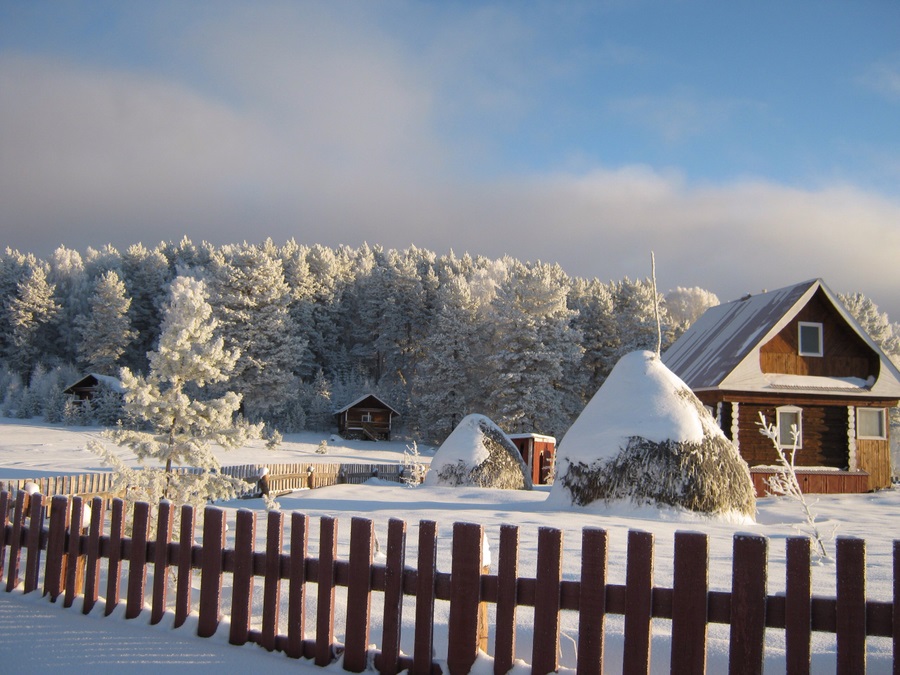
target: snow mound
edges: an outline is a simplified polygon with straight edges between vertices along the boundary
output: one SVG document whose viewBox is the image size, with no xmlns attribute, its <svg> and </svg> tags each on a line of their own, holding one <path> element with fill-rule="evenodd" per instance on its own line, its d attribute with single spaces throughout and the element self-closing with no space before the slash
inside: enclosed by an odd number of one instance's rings
<svg viewBox="0 0 900 675">
<path fill-rule="evenodd" d="M 465 417 L 436 451 L 425 479 L 425 485 L 454 487 L 459 486 L 530 490 L 533 486 L 526 466 L 517 448 L 501 429 L 491 420 L 484 415 L 472 414 Z"/>
<path fill-rule="evenodd" d="M 637 505 L 652 505 L 682 508 L 701 513 L 728 515 L 736 513 L 751 517 L 755 512 L 755 495 L 747 465 L 694 394 L 653 352 L 639 351 L 624 356 L 563 438 L 558 452 L 556 479 L 550 494 L 553 502 L 585 506 L 596 501 L 627 501 Z"/>
</svg>

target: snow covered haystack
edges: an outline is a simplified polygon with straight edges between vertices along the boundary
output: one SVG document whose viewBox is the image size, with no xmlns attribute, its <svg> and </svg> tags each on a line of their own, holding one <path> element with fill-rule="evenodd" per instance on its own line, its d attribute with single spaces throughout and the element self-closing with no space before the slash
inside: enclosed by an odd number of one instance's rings
<svg viewBox="0 0 900 675">
<path fill-rule="evenodd" d="M 531 490 L 533 486 L 526 466 L 517 448 L 501 429 L 486 416 L 471 413 L 461 421 L 435 453 L 424 482 L 428 486 L 457 486 Z"/>
<path fill-rule="evenodd" d="M 747 465 L 693 392 L 650 351 L 637 351 L 623 357 L 563 438 L 558 452 L 556 480 L 551 491 L 551 499 L 558 503 L 584 506 L 596 501 L 629 501 L 637 505 L 673 506 L 707 514 L 755 516 L 755 494 Z"/>
</svg>

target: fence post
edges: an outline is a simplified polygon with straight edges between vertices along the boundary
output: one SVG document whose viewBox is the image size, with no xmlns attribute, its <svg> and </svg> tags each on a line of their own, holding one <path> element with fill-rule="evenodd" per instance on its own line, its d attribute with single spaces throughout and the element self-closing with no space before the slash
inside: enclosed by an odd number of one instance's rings
<svg viewBox="0 0 900 675">
<path fill-rule="evenodd" d="M 225 512 L 215 507 L 206 507 L 204 513 L 199 613 L 197 633 L 198 637 L 210 637 L 215 633 L 219 623 L 219 614 L 221 607 L 221 599 L 223 564 L 223 554 L 225 539 Z"/>
<path fill-rule="evenodd" d="M 729 657 L 729 671 L 730 675 L 762 673 L 765 641 L 767 579 L 767 540 L 763 537 L 735 533 L 733 541 L 733 567 L 731 601 L 731 623 Z"/>
<path fill-rule="evenodd" d="M 687 672 L 701 673 L 706 671 L 707 611 L 708 603 L 708 536 L 701 533 L 675 532 L 673 583 L 673 608 L 671 642 L 671 673 Z"/>
<path fill-rule="evenodd" d="M 193 547 L 195 527 L 194 510 L 191 505 L 183 505 L 181 509 L 181 518 L 178 549 L 177 576 L 174 627 L 179 627 L 183 625 L 191 611 L 192 601 Z"/>
<path fill-rule="evenodd" d="M 577 675 L 600 675 L 602 670 L 604 647 L 603 634 L 605 625 L 608 546 L 608 536 L 605 530 L 593 528 L 584 528 L 582 532 L 582 544 L 579 604 L 579 621 L 576 671 Z"/>
<path fill-rule="evenodd" d="M 321 516 L 320 521 L 320 536 L 318 570 L 318 596 L 316 622 L 315 665 L 322 667 L 329 665 L 332 659 L 332 648 L 334 640 L 335 572 L 335 562 L 337 550 L 337 520 L 331 517 Z"/>
<path fill-rule="evenodd" d="M 396 675 L 399 671 L 400 645 L 400 633 L 402 622 L 404 572 L 405 564 L 406 523 L 402 520 L 393 518 L 389 519 L 386 558 L 384 601 L 384 609 L 382 623 L 382 645 L 381 658 L 378 670 L 383 675 Z"/>
<path fill-rule="evenodd" d="M 47 544 L 47 559 L 45 564 L 44 595 L 49 595 L 52 603 L 56 601 L 63 591 L 66 572 L 66 529 L 69 518 L 69 499 L 65 496 L 54 496 L 51 500 L 50 521 Z"/>
<path fill-rule="evenodd" d="M 19 577 L 21 554 L 21 535 L 25 517 L 26 506 L 25 502 L 27 496 L 25 492 L 21 490 L 17 492 L 15 506 L 13 514 L 13 524 L 10 541 L 10 551 L 8 575 L 6 592 L 10 592 L 19 584 Z"/>
<path fill-rule="evenodd" d="M 136 502 L 133 509 L 131 547 L 129 561 L 128 583 L 125 618 L 133 619 L 139 616 L 143 608 L 145 594 L 147 570 L 147 547 L 150 513 L 150 505 L 145 502 Z"/>
<path fill-rule="evenodd" d="M 810 541 L 808 537 L 789 537 L 786 542 L 785 630 L 786 675 L 809 675 L 811 662 L 811 577 L 810 568 L 811 556 Z"/>
<path fill-rule="evenodd" d="M 105 522 L 105 500 L 99 496 L 92 499 L 90 529 L 87 546 L 87 556 L 85 576 L 85 586 L 83 606 L 83 613 L 88 614 L 96 604 L 99 594 L 100 576 L 100 544 Z"/>
<path fill-rule="evenodd" d="M 374 549 L 374 530 L 372 520 L 355 517 L 351 521 L 351 531 L 347 607 L 344 664 L 345 671 L 358 673 L 363 672 L 367 665 L 367 650 L 369 639 L 369 628 L 371 608 L 371 571 Z"/>
<path fill-rule="evenodd" d="M 519 534 L 518 527 L 513 525 L 502 525 L 500 531 L 497 573 L 498 579 L 498 596 L 496 606 L 496 617 L 494 663 L 494 675 L 504 675 L 511 670 L 515 656 L 515 632 L 517 608 L 518 552 Z"/>
<path fill-rule="evenodd" d="M 437 526 L 435 522 L 422 520 L 419 524 L 416 598 L 415 619 L 415 633 L 412 675 L 430 675 L 432 668 L 434 619 L 437 548 Z"/>
<path fill-rule="evenodd" d="M 112 509 L 109 542 L 107 593 L 105 608 L 105 615 L 110 615 L 118 604 L 120 596 L 121 566 L 122 549 L 121 545 L 124 527 L 124 503 L 122 499 L 117 498 L 113 500 Z"/>
<path fill-rule="evenodd" d="M 283 539 L 283 514 L 279 511 L 272 511 L 267 514 L 266 558 L 265 571 L 261 645 L 270 652 L 276 648 L 276 637 L 278 630 L 280 602 L 281 564 L 281 555 Z"/>
<path fill-rule="evenodd" d="M 290 562 L 290 572 L 288 598 L 288 637 L 286 653 L 289 657 L 298 658 L 304 655 L 303 643 L 305 630 L 306 566 L 306 558 L 308 543 L 308 516 L 298 513 L 292 513 L 291 517 Z"/>
<path fill-rule="evenodd" d="M 477 634 L 482 560 L 483 526 L 469 523 L 455 523 L 453 527 L 450 606 L 448 624 L 448 643 L 447 666 L 451 675 L 464 675 L 469 673 L 477 657 Z"/>
<path fill-rule="evenodd" d="M 8 542 L 7 537 L 7 531 L 6 527 L 10 510 L 11 496 L 8 491 L 4 490 L 0 492 L 0 579 L 2 579 L 5 570 L 6 548 Z"/>
<path fill-rule="evenodd" d="M 229 643 L 236 645 L 244 645 L 249 637 L 254 576 L 253 571 L 254 546 L 256 535 L 256 512 L 241 508 L 237 513 L 234 549 L 234 561 Z"/>
<path fill-rule="evenodd" d="M 626 571 L 626 607 L 624 623 L 624 657 L 623 672 L 627 675 L 648 674 L 650 664 L 650 642 L 652 602 L 653 547 L 654 537 L 650 532 L 630 530 L 628 536 Z"/>
<path fill-rule="evenodd" d="M 161 621 L 165 612 L 167 602 L 169 561 L 168 557 L 173 525 L 172 502 L 164 501 L 159 504 L 158 512 L 156 540 L 154 555 L 154 574 L 153 595 L 150 624 L 155 625 Z"/>
<path fill-rule="evenodd" d="M 81 497 L 75 495 L 72 499 L 67 552 L 67 562 L 65 579 L 65 594 L 63 606 L 67 608 L 71 606 L 83 585 L 84 561 L 82 554 L 81 535 L 83 527 L 83 501 Z"/>
<path fill-rule="evenodd" d="M 893 545 L 893 643 L 894 675 L 900 675 L 900 540 L 894 540 Z"/>
<path fill-rule="evenodd" d="M 837 675 L 847 675 L 866 672 L 866 609 L 865 586 L 865 542 L 861 539 L 846 537 L 838 537 L 836 543 L 836 573 L 837 595 L 836 607 Z"/>
<path fill-rule="evenodd" d="M 40 569 L 41 549 L 41 537 L 43 528 L 44 514 L 43 502 L 44 498 L 42 494 L 37 493 L 31 496 L 30 507 L 29 527 L 26 540 L 27 555 L 25 569 L 24 593 L 28 593 L 37 589 Z"/>
<path fill-rule="evenodd" d="M 560 619 L 560 584 L 562 577 L 562 531 L 553 528 L 541 527 L 538 533 L 538 549 L 537 553 L 533 640 L 532 671 L 533 675 L 544 675 L 558 670 L 558 658 Z"/>
</svg>

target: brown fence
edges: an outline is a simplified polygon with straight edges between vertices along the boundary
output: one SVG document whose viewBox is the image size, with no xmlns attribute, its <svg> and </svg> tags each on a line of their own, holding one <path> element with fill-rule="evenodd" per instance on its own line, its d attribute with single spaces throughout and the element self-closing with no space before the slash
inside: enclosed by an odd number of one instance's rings
<svg viewBox="0 0 900 675">
<path fill-rule="evenodd" d="M 362 483 L 373 477 L 398 482 L 405 480 L 404 467 L 398 464 L 363 464 L 307 462 L 303 463 L 249 464 L 222 467 L 220 471 L 225 474 L 244 479 L 247 483 L 246 495 L 256 492 L 256 481 L 263 468 L 268 468 L 269 491 L 277 494 L 297 489 L 324 487 L 344 483 Z M 97 496 L 105 498 L 107 508 L 113 498 L 123 496 L 114 491 L 115 473 L 111 472 L 88 473 L 24 479 L 0 479 L 0 491 L 5 490 L 14 494 L 25 487 L 26 483 L 33 482 L 37 487 L 37 491 L 46 497 L 59 495 L 78 496 L 88 499 Z M 184 472 L 200 471 L 192 468 L 179 467 L 174 470 Z"/>
<path fill-rule="evenodd" d="M 888 601 L 866 600 L 864 540 L 853 538 L 836 539 L 836 597 L 811 596 L 810 541 L 800 536 L 787 539 L 785 594 L 767 595 L 767 539 L 740 533 L 734 537 L 732 592 L 708 589 L 708 537 L 700 533 L 675 533 L 672 589 L 653 586 L 653 534 L 629 531 L 624 585 L 608 584 L 608 538 L 605 530 L 583 529 L 580 581 L 562 579 L 562 532 L 552 528 L 540 528 L 535 578 L 518 576 L 518 527 L 501 527 L 496 575 L 482 569 L 483 527 L 459 522 L 453 526 L 451 571 L 437 570 L 437 524 L 427 520 L 418 524 L 418 558 L 411 567 L 406 560 L 406 523 L 395 519 L 389 521 L 385 563 L 374 564 L 375 536 L 371 520 L 352 518 L 348 558 L 342 561 L 337 554 L 337 519 L 319 518 L 318 558 L 309 557 L 310 519 L 301 513 L 267 513 L 265 551 L 255 551 L 257 513 L 245 509 L 236 512 L 233 549 L 226 547 L 226 512 L 214 507 L 205 508 L 201 545 L 173 542 L 173 508 L 162 502 L 156 513 L 156 538 L 150 538 L 151 514 L 148 504 L 136 504 L 128 538 L 122 500 L 114 500 L 108 529 L 101 499 L 94 499 L 90 524 L 82 522 L 81 498 L 54 497 L 47 517 L 43 496 L 18 493 L 14 499 L 0 492 L 0 573 L 9 591 L 23 581 L 25 593 L 39 589 L 68 606 L 83 595 L 85 614 L 100 602 L 101 565 L 106 561 L 105 612 L 109 615 L 122 600 L 122 564 L 128 561 L 124 618 L 137 618 L 149 598 L 151 624 L 160 622 L 166 610 L 174 611 L 175 627 L 181 626 L 193 609 L 191 592 L 194 569 L 200 572 L 197 634 L 206 638 L 216 633 L 222 615 L 230 620 L 229 637 L 232 644 L 254 643 L 326 666 L 342 654 L 345 671 L 362 672 L 372 658 L 378 672 L 390 675 L 408 668 L 413 675 L 438 673 L 433 653 L 435 631 L 446 630 L 448 654 L 438 655 L 452 675 L 469 672 L 485 642 L 478 626 L 484 603 L 495 604 L 494 673 L 502 675 L 514 665 L 517 608 L 534 608 L 532 672 L 541 675 L 558 670 L 561 611 L 578 611 L 577 674 L 602 672 L 606 616 L 624 615 L 623 673 L 649 673 L 653 619 L 671 619 L 671 670 L 675 673 L 705 672 L 708 624 L 730 624 L 729 672 L 762 673 L 767 628 L 784 631 L 787 673 L 809 673 L 813 630 L 836 634 L 836 673 L 864 673 L 867 635 L 893 639 L 893 672 L 897 673 L 900 653 L 900 540 L 893 543 L 894 597 Z M 413 654 L 400 653 L 405 595 L 415 597 Z M 369 636 L 373 592 L 383 594 L 382 643 L 373 655 Z M 336 587 L 347 588 L 344 644 L 336 643 Z M 261 628 L 252 629 L 252 588 L 259 578 L 263 588 Z M 194 511 L 182 506 L 179 542 L 194 541 Z M 450 601 L 447 626 L 436 626 L 433 611 L 437 600 Z M 287 634 L 279 632 L 279 607 L 286 592 Z M 223 575 L 231 574 L 231 597 L 226 611 L 223 601 Z M 315 611 L 308 612 L 306 597 L 312 583 L 316 585 Z M 288 553 L 283 552 L 284 519 L 290 519 Z M 150 567 L 153 571 L 152 589 L 145 588 Z"/>
</svg>

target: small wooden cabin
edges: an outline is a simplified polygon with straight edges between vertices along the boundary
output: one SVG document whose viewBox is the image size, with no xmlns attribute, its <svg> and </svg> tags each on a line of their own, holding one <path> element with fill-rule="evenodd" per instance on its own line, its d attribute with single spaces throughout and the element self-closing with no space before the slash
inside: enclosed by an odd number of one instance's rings
<svg viewBox="0 0 900 675">
<path fill-rule="evenodd" d="M 390 440 L 391 436 L 393 419 L 399 416 L 399 413 L 373 394 L 367 394 L 335 412 L 339 434 L 347 439 L 353 437 L 372 440 Z"/>
<path fill-rule="evenodd" d="M 900 372 L 819 278 L 778 290 L 747 297 L 709 309 L 663 354 L 663 362 L 680 377 L 709 409 L 751 468 L 776 465 L 777 457 L 772 441 L 760 433 L 760 414 L 777 427 L 779 444 L 786 449 L 793 447 L 791 427 L 798 430 L 796 466 L 832 468 L 808 485 L 827 491 L 842 491 L 841 484 L 859 490 L 859 480 L 845 480 L 841 473 L 868 475 L 867 491 L 891 486 L 889 409 L 900 400 Z"/>
<path fill-rule="evenodd" d="M 519 450 L 526 465 L 528 466 L 533 484 L 547 484 L 552 478 L 553 465 L 556 446 L 556 441 L 554 437 L 531 433 L 522 433 L 518 434 L 508 434 L 509 438 Z"/>
<path fill-rule="evenodd" d="M 122 384 L 117 378 L 93 373 L 89 373 L 62 391 L 66 395 L 75 397 L 76 402 L 92 399 L 102 391 L 107 390 L 122 394 L 124 391 Z"/>
</svg>

